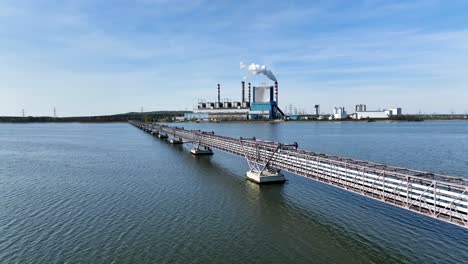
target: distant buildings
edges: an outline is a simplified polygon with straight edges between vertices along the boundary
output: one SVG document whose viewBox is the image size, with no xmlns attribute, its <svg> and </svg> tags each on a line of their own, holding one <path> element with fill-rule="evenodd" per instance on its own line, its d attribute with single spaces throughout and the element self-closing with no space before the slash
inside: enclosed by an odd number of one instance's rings
<svg viewBox="0 0 468 264">
<path fill-rule="evenodd" d="M 314 113 L 313 113 L 315 116 L 319 116 L 320 114 L 320 105 L 315 105 L 314 108 Z"/>
<path fill-rule="evenodd" d="M 331 120 L 336 120 L 349 119 L 349 118 L 358 120 L 363 119 L 388 119 L 393 117 L 402 115 L 402 108 L 396 108 L 380 110 L 367 110 L 366 105 L 361 104 L 355 106 L 355 113 L 349 114 L 346 111 L 344 107 L 333 107 L 333 114 L 328 118 Z"/>
<path fill-rule="evenodd" d="M 330 116 L 330 119 L 340 120 L 341 119 L 347 119 L 348 117 L 348 116 L 347 112 L 346 112 L 344 107 L 335 107 L 333 110 L 333 114 L 334 115 Z"/>
<path fill-rule="evenodd" d="M 217 98 L 216 102 L 207 102 L 203 101 L 199 102 L 193 113 L 188 113 L 184 116 L 186 120 L 208 120 L 212 121 L 231 120 L 244 120 L 253 119 L 268 120 L 285 118 L 285 115 L 278 106 L 278 82 L 275 81 L 274 86 L 265 86 L 251 87 L 249 82 L 248 85 L 247 98 L 245 95 L 245 82 L 241 81 L 241 102 L 233 102 L 228 99 L 221 101 L 220 92 L 220 84 L 217 85 Z M 253 96 L 251 96 L 251 91 L 253 92 Z"/>
<path fill-rule="evenodd" d="M 184 115 L 184 119 L 187 120 L 208 120 L 209 116 L 208 113 L 198 113 L 194 112 L 196 113 L 185 113 Z"/>
<path fill-rule="evenodd" d="M 288 115 L 285 115 L 278 105 L 278 83 L 276 80 L 273 87 L 267 84 L 256 86 L 252 86 L 249 82 L 245 88 L 246 84 L 243 80 L 241 83 L 241 100 L 237 101 L 232 101 L 229 99 L 222 99 L 220 84 L 217 85 L 217 100 L 209 102 L 203 100 L 199 101 L 192 113 L 185 113 L 184 120 L 213 121 L 272 120 L 276 119 L 295 120 L 341 120 L 352 119 L 356 120 L 367 119 L 387 119 L 402 115 L 402 108 L 395 108 L 380 110 L 367 110 L 366 104 L 360 104 L 355 106 L 355 113 L 348 113 L 344 107 L 333 107 L 333 114 L 320 114 L 320 107 L 318 104 L 314 105 L 313 112 L 309 114 L 295 111 L 293 115 L 291 104 Z"/>
<path fill-rule="evenodd" d="M 356 111 L 355 113 L 351 115 L 351 118 L 356 119 L 385 119 L 390 118 L 396 116 L 402 115 L 402 108 L 396 108 L 385 110 L 387 109 L 381 110 L 371 110 L 367 111 L 366 106 L 367 105 L 356 105 L 355 109 Z"/>
</svg>

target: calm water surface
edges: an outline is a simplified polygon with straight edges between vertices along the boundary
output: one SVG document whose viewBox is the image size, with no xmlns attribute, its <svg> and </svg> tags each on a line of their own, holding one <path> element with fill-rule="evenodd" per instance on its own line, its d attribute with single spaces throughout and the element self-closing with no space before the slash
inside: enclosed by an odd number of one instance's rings
<svg viewBox="0 0 468 264">
<path fill-rule="evenodd" d="M 0 263 L 468 263 L 468 230 L 412 213 L 300 177 L 287 174 L 288 182 L 283 185 L 258 186 L 245 180 L 246 162 L 240 158 L 219 152 L 211 157 L 193 157 L 188 151 L 188 146 L 173 146 L 127 124 L 25 124 L 21 125 L 0 125 Z M 301 148 L 461 176 L 468 176 L 468 122 L 378 123 L 184 124 L 185 128 L 198 128 L 236 137 L 242 136 L 287 142 L 298 142 Z"/>
</svg>

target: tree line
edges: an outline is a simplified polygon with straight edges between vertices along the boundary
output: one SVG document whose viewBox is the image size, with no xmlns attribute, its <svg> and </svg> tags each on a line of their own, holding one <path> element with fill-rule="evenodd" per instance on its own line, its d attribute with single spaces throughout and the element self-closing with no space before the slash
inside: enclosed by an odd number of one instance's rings
<svg viewBox="0 0 468 264">
<path fill-rule="evenodd" d="M 138 120 L 147 122 L 154 121 L 172 121 L 175 117 L 184 115 L 184 113 L 188 113 L 188 111 L 158 111 L 154 112 L 150 112 L 138 113 L 134 112 L 130 113 L 113 115 L 95 116 L 67 117 L 34 116 L 18 117 L 13 117 L 8 116 L 0 117 L 0 123 L 40 123 L 55 122 L 59 123 L 74 122 L 103 123 L 104 122 L 126 122 L 130 120 Z"/>
</svg>

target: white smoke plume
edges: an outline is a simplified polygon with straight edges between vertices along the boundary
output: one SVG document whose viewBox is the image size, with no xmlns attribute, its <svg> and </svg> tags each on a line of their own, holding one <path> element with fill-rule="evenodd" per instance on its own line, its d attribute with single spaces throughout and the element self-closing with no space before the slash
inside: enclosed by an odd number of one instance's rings
<svg viewBox="0 0 468 264">
<path fill-rule="evenodd" d="M 273 81 L 277 81 L 276 77 L 275 76 L 272 72 L 272 71 L 268 69 L 266 65 L 261 65 L 253 63 L 249 64 L 251 65 L 246 65 L 241 62 L 240 63 L 240 69 L 243 70 L 247 71 L 253 74 L 254 75 L 262 74 L 269 78 L 269 79 Z"/>
</svg>

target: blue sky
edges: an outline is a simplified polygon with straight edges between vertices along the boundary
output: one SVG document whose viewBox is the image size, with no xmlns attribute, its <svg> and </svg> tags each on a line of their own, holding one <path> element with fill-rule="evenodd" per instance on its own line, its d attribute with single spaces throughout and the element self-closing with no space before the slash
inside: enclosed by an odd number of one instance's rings
<svg viewBox="0 0 468 264">
<path fill-rule="evenodd" d="M 445 1 L 428 0 L 422 1 L 253 1 L 102 0 L 0 0 L 0 115 L 19 115 L 24 107 L 27 115 L 52 115 L 54 105 L 61 116 L 112 114 L 139 110 L 143 105 L 145 110 L 190 110 L 199 99 L 215 100 L 216 94 L 216 83 L 222 83 L 222 98 L 240 99 L 240 82 L 246 73 L 239 70 L 239 62 L 267 64 L 277 76 L 280 86 L 280 106 L 292 105 L 311 112 L 314 104 L 320 104 L 323 112 L 330 112 L 333 106 L 344 106 L 350 111 L 355 104 L 365 103 L 369 109 L 400 107 L 407 113 L 431 113 L 468 112 L 468 1 Z M 252 83 L 259 83 L 266 80 L 260 76 L 249 76 Z"/>
</svg>

